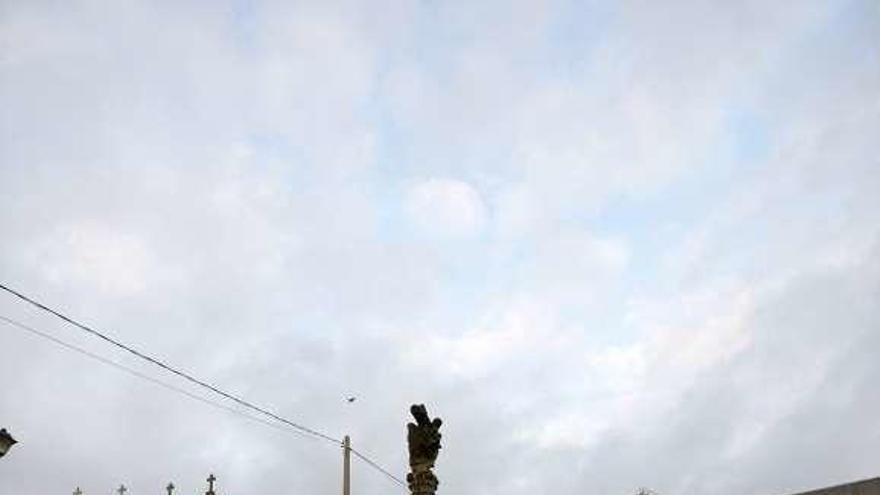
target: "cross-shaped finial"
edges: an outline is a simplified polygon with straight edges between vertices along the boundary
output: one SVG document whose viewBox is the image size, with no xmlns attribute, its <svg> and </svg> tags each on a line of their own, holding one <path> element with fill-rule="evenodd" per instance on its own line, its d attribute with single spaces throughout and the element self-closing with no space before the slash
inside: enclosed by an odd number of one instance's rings
<svg viewBox="0 0 880 495">
<path fill-rule="evenodd" d="M 126 491 L 128 491 L 124 484 L 121 484 L 119 488 L 117 489 L 117 493 L 120 495 L 124 495 Z"/>
<path fill-rule="evenodd" d="M 168 495 L 172 495 L 172 493 L 175 488 L 174 484 L 170 482 L 169 483 L 166 487 L 166 492 L 167 490 Z"/>
<path fill-rule="evenodd" d="M 207 479 L 207 480 L 209 484 L 209 489 L 207 493 L 213 495 L 214 493 L 214 482 L 216 481 L 216 477 L 212 474 L 211 473 Z"/>
<path fill-rule="evenodd" d="M 82 495 L 82 490 L 77 486 L 73 493 L 73 495 Z"/>
</svg>

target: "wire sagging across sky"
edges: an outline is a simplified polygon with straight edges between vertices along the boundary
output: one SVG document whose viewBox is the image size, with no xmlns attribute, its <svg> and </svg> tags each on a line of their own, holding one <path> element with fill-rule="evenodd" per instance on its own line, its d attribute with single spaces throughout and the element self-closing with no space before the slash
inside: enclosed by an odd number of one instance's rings
<svg viewBox="0 0 880 495">
<path fill-rule="evenodd" d="M 168 364 L 73 319 L 1 283 L 1 289 L 83 331 L 158 367 L 237 404 L 274 420 L 303 435 L 326 441 L 342 447 L 342 441 L 330 435 L 287 419 L 263 407 L 256 405 L 237 396 L 222 390 L 206 381 L 197 378 Z M 57 344 L 138 377 L 207 404 L 223 409 L 273 427 L 278 425 L 197 395 L 144 374 L 57 338 L 24 324 L 0 315 L 0 320 L 18 328 L 47 339 Z M 354 449 L 350 449 L 354 455 L 399 485 L 406 488 L 406 484 L 377 463 Z"/>
<path fill-rule="evenodd" d="M 181 394 L 210 406 L 230 412 L 284 432 L 292 432 L 317 441 L 317 438 L 306 434 L 299 430 L 286 427 L 276 422 L 272 422 L 246 413 L 242 411 L 211 400 L 128 367 L 80 347 L 67 342 L 35 328 L 0 314 L 1 321 L 49 341 L 67 349 L 73 351 L 136 377 L 150 382 L 177 393 Z"/>
</svg>

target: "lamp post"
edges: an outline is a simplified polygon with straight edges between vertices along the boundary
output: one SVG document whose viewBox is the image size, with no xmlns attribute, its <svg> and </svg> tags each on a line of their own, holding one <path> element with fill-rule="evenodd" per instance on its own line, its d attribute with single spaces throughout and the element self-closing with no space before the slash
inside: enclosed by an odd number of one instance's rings
<svg viewBox="0 0 880 495">
<path fill-rule="evenodd" d="M 7 453 L 11 446 L 18 442 L 8 433 L 6 429 L 0 429 L 0 457 L 3 457 Z"/>
</svg>

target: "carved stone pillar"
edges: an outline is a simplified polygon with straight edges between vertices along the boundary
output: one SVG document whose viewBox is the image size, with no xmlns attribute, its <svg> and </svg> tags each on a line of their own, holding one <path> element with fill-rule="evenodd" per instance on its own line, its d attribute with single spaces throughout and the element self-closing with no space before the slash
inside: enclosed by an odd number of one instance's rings
<svg viewBox="0 0 880 495">
<path fill-rule="evenodd" d="M 439 481 L 433 473 L 430 468 L 423 466 L 413 466 L 410 473 L 407 474 L 407 480 L 410 491 L 414 495 L 435 495 Z"/>
<path fill-rule="evenodd" d="M 439 482 L 432 470 L 439 452 L 441 435 L 439 429 L 443 422 L 440 418 L 430 419 L 424 405 L 412 405 L 410 411 L 417 423 L 408 423 L 408 433 L 407 437 L 409 450 L 409 461 L 411 470 L 407 477 L 409 488 L 412 495 L 435 495 Z"/>
</svg>

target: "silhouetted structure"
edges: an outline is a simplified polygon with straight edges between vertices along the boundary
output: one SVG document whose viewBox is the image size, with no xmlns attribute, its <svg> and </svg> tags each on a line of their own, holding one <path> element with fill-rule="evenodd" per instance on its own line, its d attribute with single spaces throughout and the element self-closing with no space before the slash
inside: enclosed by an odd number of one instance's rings
<svg viewBox="0 0 880 495">
<path fill-rule="evenodd" d="M 214 488 L 214 482 L 216 481 L 216 477 L 212 474 L 211 473 L 207 479 L 209 486 L 208 490 L 205 495 L 215 495 Z"/>
<path fill-rule="evenodd" d="M 407 481 L 412 495 L 433 495 L 436 491 L 439 482 L 432 470 L 441 447 L 439 429 L 443 421 L 439 418 L 430 419 L 424 404 L 421 405 L 412 405 L 410 411 L 417 423 L 408 423 L 408 433 L 407 437 L 409 452 L 409 460 L 411 471 L 407 476 Z"/>
<path fill-rule="evenodd" d="M 868 479 L 805 492 L 801 492 L 794 495 L 880 495 L 880 477 Z"/>
<path fill-rule="evenodd" d="M 5 428 L 2 429 L 0 429 L 0 457 L 3 457 L 13 445 L 18 442 L 9 434 Z"/>
</svg>

